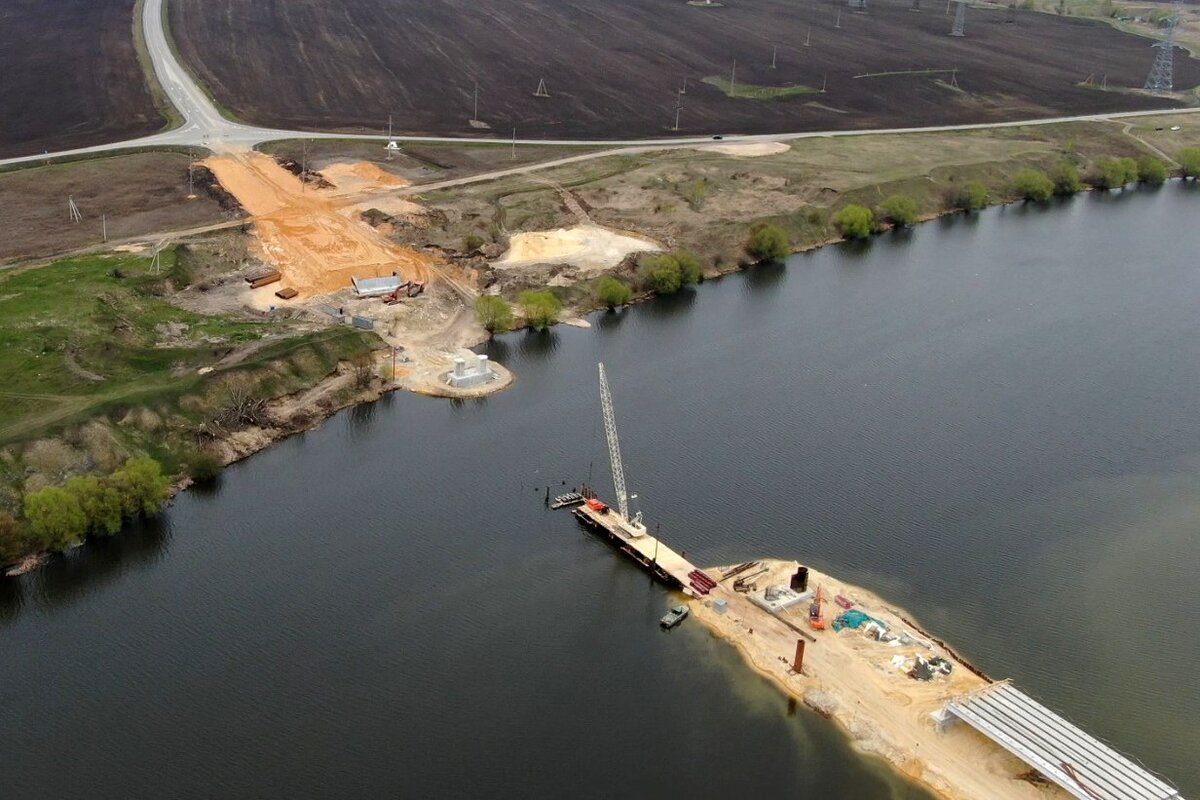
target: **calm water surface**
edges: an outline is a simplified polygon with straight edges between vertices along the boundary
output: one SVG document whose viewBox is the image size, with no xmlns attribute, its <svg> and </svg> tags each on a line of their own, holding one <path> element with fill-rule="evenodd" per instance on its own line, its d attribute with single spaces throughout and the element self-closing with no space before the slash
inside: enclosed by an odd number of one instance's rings
<svg viewBox="0 0 1200 800">
<path fill-rule="evenodd" d="M 1195 257 L 1200 193 L 1175 184 L 1158 191 L 1085 198 L 1046 211 L 1009 207 L 791 259 L 638 308 L 594 317 L 594 329 L 505 336 L 490 349 L 520 375 L 512 391 L 469 404 L 398 395 L 352 411 L 228 470 L 217 490 L 183 494 L 162 521 L 88 548 L 24 580 L 0 583 L 0 716 L 5 734 L 0 796 L 30 798 L 536 797 L 733 796 L 756 792 L 824 798 L 927 798 L 875 761 L 856 756 L 831 724 L 795 708 L 695 624 L 664 635 L 655 624 L 672 598 L 540 500 L 546 485 L 607 478 L 594 363 L 610 367 L 629 478 L 652 524 L 701 564 L 793 556 L 872 587 L 907 607 L 991 674 L 1008 677 L 1194 795 L 1200 794 L 1198 523 L 1200 519 L 1200 274 Z"/>
</svg>

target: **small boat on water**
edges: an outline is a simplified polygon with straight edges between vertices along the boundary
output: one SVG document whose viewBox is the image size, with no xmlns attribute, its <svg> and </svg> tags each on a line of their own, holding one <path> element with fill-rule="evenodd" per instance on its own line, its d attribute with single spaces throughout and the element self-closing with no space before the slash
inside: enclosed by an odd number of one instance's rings
<svg viewBox="0 0 1200 800">
<path fill-rule="evenodd" d="M 661 627 L 665 629 L 670 629 L 681 623 L 689 615 L 689 609 L 683 605 L 672 607 L 666 615 L 661 618 L 660 623 Z"/>
</svg>

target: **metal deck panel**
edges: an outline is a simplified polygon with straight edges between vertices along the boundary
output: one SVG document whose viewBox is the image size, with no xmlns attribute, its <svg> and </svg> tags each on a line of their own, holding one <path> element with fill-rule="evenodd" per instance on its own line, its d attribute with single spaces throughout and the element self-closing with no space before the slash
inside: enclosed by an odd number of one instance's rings
<svg viewBox="0 0 1200 800">
<path fill-rule="evenodd" d="M 1010 683 L 1002 682 L 949 702 L 946 709 L 1004 747 L 1080 800 L 1183 800 L 1179 792 L 1148 771 L 1023 693 Z"/>
</svg>

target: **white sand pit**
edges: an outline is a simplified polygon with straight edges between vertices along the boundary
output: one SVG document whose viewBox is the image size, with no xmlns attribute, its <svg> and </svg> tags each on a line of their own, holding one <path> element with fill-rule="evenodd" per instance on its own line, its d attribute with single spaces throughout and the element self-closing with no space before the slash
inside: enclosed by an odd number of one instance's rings
<svg viewBox="0 0 1200 800">
<path fill-rule="evenodd" d="M 572 228 L 514 234 L 510 239 L 510 247 L 503 257 L 492 263 L 498 268 L 546 263 L 568 263 L 578 267 L 593 269 L 606 269 L 617 266 L 628 254 L 663 250 L 659 244 L 649 239 L 613 231 L 597 225 L 579 225 Z"/>
<path fill-rule="evenodd" d="M 697 146 L 696 150 L 715 152 L 736 157 L 758 157 L 786 152 L 790 149 L 789 145 L 783 142 L 752 142 L 750 143 L 734 143 Z"/>
<path fill-rule="evenodd" d="M 352 194 L 375 191 L 385 191 L 410 185 L 409 181 L 387 171 L 373 163 L 364 161 L 351 163 L 341 162 L 333 163 L 320 170 L 321 177 L 334 184 L 334 194 Z"/>
</svg>

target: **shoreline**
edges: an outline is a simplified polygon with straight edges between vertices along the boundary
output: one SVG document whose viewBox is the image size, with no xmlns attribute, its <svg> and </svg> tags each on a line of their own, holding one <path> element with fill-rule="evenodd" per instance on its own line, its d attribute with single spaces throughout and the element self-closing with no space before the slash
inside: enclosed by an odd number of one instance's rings
<svg viewBox="0 0 1200 800">
<path fill-rule="evenodd" d="M 939 733 L 930 715 L 948 700 L 994 683 L 981 670 L 911 620 L 912 614 L 865 588 L 845 582 L 809 567 L 809 589 L 820 585 L 828 598 L 840 595 L 854 602 L 852 607 L 886 623 L 888 632 L 901 635 L 902 642 L 886 644 L 869 638 L 856 629 L 811 631 L 800 675 L 791 670 L 797 627 L 807 628 L 807 600 L 775 615 L 749 600 L 747 595 L 724 590 L 733 580 L 721 581 L 720 597 L 729 603 L 726 612 L 718 612 L 709 597 L 688 600 L 693 615 L 711 635 L 732 645 L 752 671 L 774 684 L 784 696 L 804 703 L 809 709 L 836 723 L 857 752 L 882 758 L 895 772 L 946 800 L 1066 800 L 1070 794 L 1056 785 L 1037 785 L 1026 778 L 1031 768 L 969 727 L 959 724 Z M 906 671 L 917 655 L 939 656 L 953 663 L 953 672 L 923 682 L 910 677 Z M 758 563 L 770 569 L 754 581 L 760 586 L 786 584 L 799 562 L 764 559 Z M 830 600 L 824 613 L 830 621 L 844 611 Z M 704 570 L 717 580 L 727 567 Z"/>
</svg>

